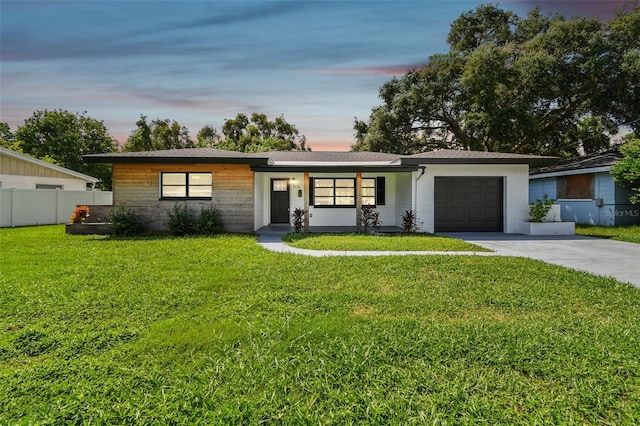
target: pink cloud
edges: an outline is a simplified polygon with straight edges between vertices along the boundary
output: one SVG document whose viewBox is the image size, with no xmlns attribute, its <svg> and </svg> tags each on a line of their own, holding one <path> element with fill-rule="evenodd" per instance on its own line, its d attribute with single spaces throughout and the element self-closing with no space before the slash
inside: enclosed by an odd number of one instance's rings
<svg viewBox="0 0 640 426">
<path fill-rule="evenodd" d="M 585 16 L 587 17 L 594 16 L 604 21 L 608 21 L 614 18 L 617 10 L 622 9 L 631 3 L 627 0 L 588 1 L 559 0 L 555 1 L 533 0 L 507 0 L 507 3 L 519 3 L 525 5 L 527 9 L 532 9 L 537 6 L 545 13 L 559 13 L 568 18 L 579 16 Z"/>
<path fill-rule="evenodd" d="M 320 74 L 343 75 L 371 74 L 383 76 L 392 76 L 404 74 L 411 70 L 420 68 L 426 64 L 424 63 L 417 63 L 413 64 L 403 64 L 383 66 L 360 67 L 348 68 L 336 68 L 317 70 L 315 72 Z"/>
</svg>

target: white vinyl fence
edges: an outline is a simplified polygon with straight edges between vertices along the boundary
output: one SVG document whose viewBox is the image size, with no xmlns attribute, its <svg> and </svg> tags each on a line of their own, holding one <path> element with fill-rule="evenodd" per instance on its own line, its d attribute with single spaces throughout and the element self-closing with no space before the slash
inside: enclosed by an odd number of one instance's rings
<svg viewBox="0 0 640 426">
<path fill-rule="evenodd" d="M 82 191 L 43 189 L 0 188 L 0 227 L 8 227 L 51 224 L 67 223 L 77 205 L 111 205 L 113 198 L 112 191 Z"/>
</svg>

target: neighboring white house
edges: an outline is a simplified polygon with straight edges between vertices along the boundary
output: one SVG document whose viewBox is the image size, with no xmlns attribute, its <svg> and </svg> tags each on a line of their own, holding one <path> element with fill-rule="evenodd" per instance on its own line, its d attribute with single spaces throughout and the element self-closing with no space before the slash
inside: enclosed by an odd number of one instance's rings
<svg viewBox="0 0 640 426">
<path fill-rule="evenodd" d="M 98 191 L 92 190 L 98 179 L 66 168 L 55 165 L 0 147 L 0 227 L 8 227 L 63 223 L 67 222 L 74 209 L 78 205 L 112 205 L 112 193 L 108 191 Z"/>
<path fill-rule="evenodd" d="M 0 147 L 0 188 L 43 189 L 57 189 L 82 191 L 93 188 L 98 179 L 78 172 L 37 159 L 2 147 Z"/>
</svg>

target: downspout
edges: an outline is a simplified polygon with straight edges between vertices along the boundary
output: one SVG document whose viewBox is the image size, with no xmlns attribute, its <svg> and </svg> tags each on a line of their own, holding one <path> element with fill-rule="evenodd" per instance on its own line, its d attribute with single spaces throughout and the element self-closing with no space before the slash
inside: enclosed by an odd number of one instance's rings
<svg viewBox="0 0 640 426">
<path fill-rule="evenodd" d="M 421 170 L 421 172 L 419 176 L 415 179 L 414 196 L 412 210 L 417 211 L 418 193 L 418 188 L 417 184 L 421 177 L 425 174 L 427 166 L 421 165 L 423 166 L 418 166 Z"/>
</svg>

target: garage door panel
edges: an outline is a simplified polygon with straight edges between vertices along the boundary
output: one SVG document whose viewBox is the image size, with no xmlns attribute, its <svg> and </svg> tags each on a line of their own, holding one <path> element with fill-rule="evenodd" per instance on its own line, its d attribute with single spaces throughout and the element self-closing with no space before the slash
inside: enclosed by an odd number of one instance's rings
<svg viewBox="0 0 640 426">
<path fill-rule="evenodd" d="M 434 198 L 435 232 L 460 232 L 464 231 L 473 232 L 477 231 L 498 232 L 503 231 L 503 186 L 501 177 L 436 177 Z"/>
</svg>

